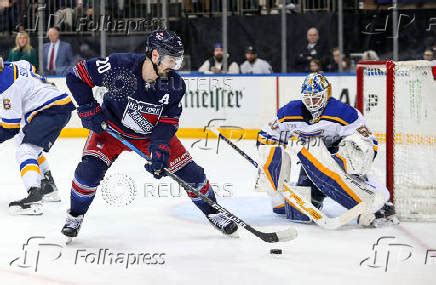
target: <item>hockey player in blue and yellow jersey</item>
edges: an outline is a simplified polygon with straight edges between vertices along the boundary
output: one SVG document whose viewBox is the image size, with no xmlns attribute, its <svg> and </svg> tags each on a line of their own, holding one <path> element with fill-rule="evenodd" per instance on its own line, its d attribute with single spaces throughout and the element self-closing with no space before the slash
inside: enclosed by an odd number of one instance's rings
<svg viewBox="0 0 436 285">
<path fill-rule="evenodd" d="M 83 126 L 91 131 L 84 149 L 82 160 L 76 168 L 71 190 L 71 204 L 66 223 L 61 232 L 68 237 L 77 237 L 83 218 L 94 198 L 95 192 L 109 167 L 123 151 L 129 151 L 126 147 L 101 128 L 104 121 L 142 151 L 151 157 L 151 164 L 146 164 L 146 168 L 157 180 L 163 176 L 163 168 L 167 168 L 178 176 L 214 201 L 216 201 L 214 192 L 202 168 L 193 161 L 190 155 L 175 135 L 182 110 L 181 101 L 186 89 L 184 81 L 175 71 L 180 68 L 184 51 L 181 39 L 173 32 L 164 30 L 152 32 L 147 38 L 146 54 L 113 54 L 105 58 L 96 58 L 79 62 L 66 77 L 67 84 L 78 104 L 78 114 L 82 121 Z M 188 193 L 193 202 L 205 215 L 212 225 L 229 236 L 237 230 L 237 225 L 204 202 L 193 193 Z M 103 86 L 107 89 L 101 105 L 94 99 L 92 91 L 93 86 Z"/>
<path fill-rule="evenodd" d="M 16 156 L 20 167 L 21 176 L 29 195 L 25 199 L 9 203 L 11 212 L 21 214 L 42 214 L 42 201 L 61 201 L 49 169 L 48 162 L 42 152 L 48 152 L 71 117 L 71 113 L 75 108 L 70 97 L 56 88 L 35 72 L 34 68 L 28 61 L 4 62 L 0 59 L 0 100 L 2 104 L 0 108 L 0 143 L 10 139 L 15 136 L 15 141 L 17 148 Z"/>
<path fill-rule="evenodd" d="M 317 208 L 322 208 L 324 198 L 328 196 L 346 208 L 351 209 L 364 199 L 368 192 L 372 198 L 378 196 L 377 201 L 372 201 L 370 209 L 367 215 L 363 215 L 359 222 L 365 226 L 381 223 L 376 217 L 384 219 L 393 217 L 394 211 L 392 205 L 388 203 L 389 193 L 385 187 L 374 181 L 368 174 L 377 153 L 377 140 L 366 127 L 364 118 L 358 110 L 331 97 L 331 85 L 325 77 L 318 73 L 312 73 L 307 76 L 302 86 L 302 99 L 290 102 L 278 110 L 276 118 L 259 133 L 258 139 L 259 149 L 264 165 L 260 168 L 258 180 L 256 187 L 266 190 L 271 195 L 274 213 L 285 214 L 290 220 L 302 222 L 309 221 L 309 217 L 287 202 L 279 192 L 283 190 L 284 181 L 289 181 L 291 160 L 288 150 L 302 142 L 315 141 L 315 145 L 303 149 L 299 147 L 294 158 L 299 160 L 301 167 L 299 178 L 295 186 L 302 190 Z M 350 177 L 355 180 L 359 180 L 367 192 L 358 190 L 354 191 L 349 187 L 341 187 L 347 183 L 341 183 Z M 337 165 L 341 166 L 338 173 L 333 170 Z M 296 139 L 298 143 L 292 143 L 291 138 Z M 283 146 L 289 143 L 288 148 Z"/>
</svg>

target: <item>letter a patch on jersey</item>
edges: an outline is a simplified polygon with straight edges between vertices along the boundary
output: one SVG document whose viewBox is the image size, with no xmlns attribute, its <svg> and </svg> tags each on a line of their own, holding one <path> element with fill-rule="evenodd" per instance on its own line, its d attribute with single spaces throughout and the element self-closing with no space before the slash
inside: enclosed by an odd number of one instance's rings
<svg viewBox="0 0 436 285">
<path fill-rule="evenodd" d="M 168 105 L 169 103 L 169 95 L 167 92 L 162 98 L 162 99 L 157 102 L 159 102 L 165 105 Z"/>
<path fill-rule="evenodd" d="M 163 109 L 163 105 L 157 105 L 144 102 L 138 101 L 128 96 L 128 103 L 123 116 L 122 122 L 124 126 L 135 131 L 135 132 L 143 134 L 150 134 L 153 128 L 158 122 L 161 115 Z"/>
</svg>

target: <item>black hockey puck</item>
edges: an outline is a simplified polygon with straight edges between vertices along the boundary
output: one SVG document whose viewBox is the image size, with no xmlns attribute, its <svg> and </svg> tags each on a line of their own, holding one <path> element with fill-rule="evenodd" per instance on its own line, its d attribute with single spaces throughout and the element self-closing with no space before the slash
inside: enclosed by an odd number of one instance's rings
<svg viewBox="0 0 436 285">
<path fill-rule="evenodd" d="M 270 252 L 270 254 L 282 254 L 282 249 L 271 249 Z"/>
</svg>

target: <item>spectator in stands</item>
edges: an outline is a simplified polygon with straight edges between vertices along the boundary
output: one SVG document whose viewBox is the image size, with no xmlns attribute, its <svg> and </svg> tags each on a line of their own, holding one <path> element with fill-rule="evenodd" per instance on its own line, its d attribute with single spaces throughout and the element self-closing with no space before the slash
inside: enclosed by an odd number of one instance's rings
<svg viewBox="0 0 436 285">
<path fill-rule="evenodd" d="M 5 30 L 9 31 L 9 34 L 13 32 L 18 20 L 18 16 L 21 14 L 18 10 L 16 1 L 10 0 L 0 0 L 0 24 L 6 25 L 4 27 L 0 27 L 2 31 Z"/>
<path fill-rule="evenodd" d="M 207 73 L 221 73 L 225 72 L 222 69 L 224 55 L 224 51 L 223 47 L 221 43 L 216 43 L 214 47 L 214 54 L 211 58 L 207 59 L 199 69 L 199 71 Z M 239 67 L 237 63 L 231 60 L 231 59 L 227 53 L 228 74 L 235 74 L 239 73 Z"/>
<path fill-rule="evenodd" d="M 363 53 L 362 60 L 379 60 L 379 56 L 377 54 L 374 50 L 368 50 Z"/>
<path fill-rule="evenodd" d="M 272 73 L 272 69 L 270 65 L 267 61 L 257 58 L 257 53 L 254 47 L 250 46 L 246 48 L 245 57 L 246 59 L 240 67 L 240 69 L 241 73 L 246 74 L 267 74 Z"/>
<path fill-rule="evenodd" d="M 319 40 L 319 31 L 313 27 L 307 30 L 307 43 L 301 48 L 296 50 L 299 50 L 297 54 L 295 61 L 296 67 L 295 65 L 297 71 L 305 71 L 305 72 L 309 71 L 310 66 L 309 64 L 312 59 L 317 59 L 322 62 L 327 54 L 325 45 L 322 44 Z"/>
<path fill-rule="evenodd" d="M 8 61 L 12 61 L 25 60 L 31 63 L 33 66 L 38 67 L 38 63 L 37 54 L 36 50 L 31 46 L 29 35 L 25 32 L 24 31 L 17 33 L 15 40 L 15 47 L 10 50 L 8 57 Z"/>
<path fill-rule="evenodd" d="M 94 8 L 92 4 L 95 4 L 90 0 L 77 0 L 76 6 L 75 9 L 75 13 L 76 17 L 82 17 L 87 16 L 91 18 L 93 18 L 94 10 Z"/>
<path fill-rule="evenodd" d="M 60 29 L 57 27 L 53 27 L 48 30 L 48 35 L 50 42 L 43 45 L 43 51 L 44 59 L 43 57 L 44 65 L 44 73 L 52 75 L 65 75 L 68 70 L 73 64 L 73 55 L 71 45 L 68 43 L 60 40 Z"/>
<path fill-rule="evenodd" d="M 432 61 L 433 59 L 433 50 L 431 49 L 426 49 L 423 54 L 423 59 L 428 61 Z"/>
<path fill-rule="evenodd" d="M 339 71 L 339 67 L 341 64 L 342 68 L 342 71 L 349 71 L 350 67 L 350 63 L 340 51 L 339 48 L 334 48 L 332 51 L 332 58 L 330 59 L 326 69 L 329 72 L 337 72 Z"/>
<path fill-rule="evenodd" d="M 315 72 L 322 73 L 322 70 L 321 61 L 317 59 L 312 59 L 310 62 L 310 72 Z"/>
</svg>

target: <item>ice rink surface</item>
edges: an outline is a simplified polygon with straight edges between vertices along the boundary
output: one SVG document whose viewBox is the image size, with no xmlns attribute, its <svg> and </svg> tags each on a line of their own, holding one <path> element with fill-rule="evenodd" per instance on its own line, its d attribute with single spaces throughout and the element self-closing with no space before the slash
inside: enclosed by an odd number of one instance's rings
<svg viewBox="0 0 436 285">
<path fill-rule="evenodd" d="M 436 284 L 436 223 L 403 223 L 399 226 L 379 229 L 361 229 L 352 224 L 338 231 L 327 231 L 313 225 L 294 224 L 271 212 L 270 202 L 266 194 L 252 191 L 256 170 L 229 147 L 221 143 L 217 152 L 216 141 L 210 140 L 206 146 L 204 141 L 183 140 L 184 144 L 198 163 L 203 166 L 211 182 L 216 185 L 219 202 L 247 222 L 264 231 L 280 230 L 292 226 L 297 228 L 299 237 L 289 243 L 267 244 L 240 228 L 240 238 L 234 239 L 225 237 L 212 228 L 177 186 L 166 179 L 156 182 L 143 168 L 143 161 L 131 152 L 120 156 L 107 174 L 124 173 L 132 177 L 136 185 L 136 195 L 132 203 L 122 207 L 111 205 L 98 193 L 86 217 L 79 236 L 71 245 L 66 245 L 60 233 L 69 203 L 69 195 L 72 176 L 79 160 L 84 143 L 84 139 L 65 139 L 57 141 L 48 157 L 53 175 L 62 195 L 62 203 L 45 204 L 45 213 L 41 216 L 11 216 L 8 212 L 8 203 L 25 195 L 19 174 L 13 142 L 1 144 L 0 215 L 0 285 L 23 284 L 27 285 L 40 284 L 208 284 L 372 284 Z M 331 201 L 327 201 L 325 209 L 330 214 L 336 214 L 343 210 Z M 251 154 L 255 153 L 254 140 L 237 143 Z M 273 256 L 268 252 L 273 248 L 283 249 L 283 255 Z M 117 193 L 121 198 L 127 193 Z"/>
</svg>

